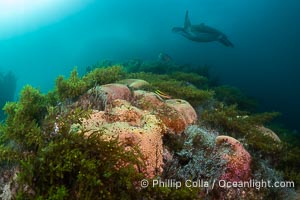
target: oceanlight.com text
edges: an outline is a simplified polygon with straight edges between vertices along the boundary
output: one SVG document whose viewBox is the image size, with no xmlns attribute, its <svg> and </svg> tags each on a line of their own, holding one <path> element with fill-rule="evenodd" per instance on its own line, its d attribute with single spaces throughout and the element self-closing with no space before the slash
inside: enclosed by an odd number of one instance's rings
<svg viewBox="0 0 300 200">
<path fill-rule="evenodd" d="M 229 188 L 233 187 L 234 188 L 254 188 L 258 189 L 263 188 L 283 188 L 285 187 L 290 188 L 294 188 L 295 186 L 294 182 L 292 181 L 277 181 L 273 182 L 269 180 L 258 180 L 252 179 L 249 181 L 231 181 L 219 180 L 218 182 L 218 186 L 224 188 Z"/>
<path fill-rule="evenodd" d="M 269 180 L 258 180 L 252 179 L 248 181 L 237 181 L 215 180 L 211 181 L 199 180 L 195 180 L 197 181 L 192 180 L 178 181 L 174 179 L 164 179 L 166 180 L 157 179 L 149 180 L 145 179 L 141 181 L 141 186 L 142 188 L 151 187 L 163 187 L 174 188 L 178 189 L 182 187 L 195 188 L 195 187 L 202 188 L 208 188 L 212 189 L 217 186 L 223 188 L 255 188 L 258 190 L 261 188 L 283 188 L 285 187 L 290 188 L 294 188 L 295 186 L 294 182 L 292 181 L 275 181 L 273 182 Z"/>
</svg>

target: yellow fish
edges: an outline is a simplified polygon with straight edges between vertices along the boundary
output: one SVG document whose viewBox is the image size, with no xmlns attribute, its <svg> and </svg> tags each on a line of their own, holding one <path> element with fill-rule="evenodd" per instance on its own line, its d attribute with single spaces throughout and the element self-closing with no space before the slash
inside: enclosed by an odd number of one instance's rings
<svg viewBox="0 0 300 200">
<path fill-rule="evenodd" d="M 171 99 L 172 97 L 171 96 L 166 94 L 167 93 L 164 93 L 159 90 L 155 90 L 155 92 L 154 93 L 160 97 L 164 99 Z"/>
</svg>

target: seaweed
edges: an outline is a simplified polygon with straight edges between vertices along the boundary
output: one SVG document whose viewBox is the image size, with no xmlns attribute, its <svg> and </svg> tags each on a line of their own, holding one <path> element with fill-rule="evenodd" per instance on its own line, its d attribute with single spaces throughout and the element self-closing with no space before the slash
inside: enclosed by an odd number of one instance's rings
<svg viewBox="0 0 300 200">
<path fill-rule="evenodd" d="M 206 110 L 202 113 L 201 118 L 201 123 L 209 126 L 213 128 L 217 129 L 226 134 L 233 137 L 238 139 L 245 140 L 246 145 L 253 152 L 259 152 L 264 153 L 265 156 L 270 155 L 276 155 L 280 150 L 280 145 L 269 136 L 265 135 L 256 128 L 270 121 L 274 118 L 280 114 L 275 112 L 271 113 L 263 113 L 251 115 L 247 112 L 238 110 L 237 105 L 233 105 L 227 106 L 222 103 L 217 103 L 213 110 Z"/>
<path fill-rule="evenodd" d="M 184 99 L 186 100 L 194 106 L 201 105 L 199 104 L 204 104 L 209 101 L 212 100 L 214 93 L 212 90 L 204 90 L 198 89 L 198 88 L 188 84 L 186 84 L 186 82 L 179 80 L 175 80 L 172 76 L 166 75 L 159 75 L 151 73 L 139 72 L 141 73 L 136 73 L 128 74 L 127 78 L 134 78 L 143 79 L 149 82 L 150 84 L 148 90 L 153 91 L 157 90 L 158 89 L 169 95 L 171 95 L 173 99 L 174 98 Z"/>
<path fill-rule="evenodd" d="M 214 87 L 213 90 L 214 90 L 216 95 L 215 94 L 216 99 L 227 104 L 228 105 L 236 104 L 238 105 L 238 109 L 242 110 L 246 110 L 252 112 L 256 111 L 258 105 L 257 101 L 253 98 L 247 96 L 241 92 L 238 88 L 226 85 L 221 85 L 223 86 Z"/>
<path fill-rule="evenodd" d="M 39 90 L 27 85 L 22 89 L 19 102 L 9 102 L 4 106 L 4 110 L 7 114 L 7 118 L 4 125 L 2 127 L 3 136 L 2 136 L 5 141 L 12 141 L 15 143 L 9 142 L 17 152 L 24 154 L 31 151 L 36 150 L 41 143 L 42 137 L 42 132 L 40 128 L 40 125 L 43 119 L 46 114 L 46 104 L 44 95 L 41 94 Z"/>
<path fill-rule="evenodd" d="M 21 93 L 19 102 L 11 102 L 6 104 L 5 109 L 8 116 L 4 124 L 0 126 L 0 131 L 2 135 L 0 151 L 0 161 L 2 165 L 7 164 L 18 166 L 19 170 L 17 184 L 27 186 L 19 188 L 17 198 L 22 199 L 88 199 L 92 198 L 105 199 L 116 199 L 120 194 L 124 194 L 126 198 L 130 198 L 136 194 L 136 187 L 133 185 L 144 176 L 140 173 L 137 173 L 136 167 L 141 168 L 143 164 L 139 151 L 135 148 L 125 151 L 123 146 L 116 140 L 105 141 L 101 138 L 102 132 L 95 132 L 88 137 L 83 134 L 88 130 L 76 130 L 71 128 L 73 123 L 81 123 L 81 119 L 89 116 L 91 110 L 84 110 L 68 107 L 62 110 L 61 108 L 48 105 L 45 96 L 35 89 L 30 86 L 26 86 Z"/>
<path fill-rule="evenodd" d="M 56 89 L 60 100 L 63 101 L 69 99 L 73 99 L 84 93 L 87 89 L 88 86 L 85 81 L 81 80 L 81 79 L 78 74 L 77 69 L 78 68 L 74 68 L 74 69 L 71 73 L 69 78 L 65 80 L 63 76 L 59 76 L 56 80 Z"/>
<path fill-rule="evenodd" d="M 217 132 L 228 135 L 240 140 L 251 154 L 253 160 L 252 165 L 253 177 L 257 179 L 286 180 L 292 180 L 299 184 L 300 180 L 299 169 L 299 137 L 285 129 L 271 126 L 280 137 L 282 142 L 275 141 L 269 136 L 260 131 L 257 127 L 270 125 L 270 121 L 279 113 L 250 113 L 254 108 L 253 101 L 234 88 L 225 86 L 211 88 L 211 79 L 205 70 L 188 74 L 184 67 L 173 63 L 158 63 L 151 67 L 152 63 L 144 63 L 137 60 L 126 65 L 114 65 L 110 62 L 95 65 L 85 76 L 79 77 L 76 67 L 71 73 L 69 79 L 59 76 L 56 81 L 56 89 L 45 94 L 30 86 L 25 86 L 21 92 L 19 101 L 6 103 L 4 110 L 7 116 L 6 120 L 0 124 L 0 166 L 17 167 L 19 172 L 17 182 L 20 186 L 16 198 L 23 199 L 113 199 L 121 197 L 125 199 L 194 199 L 207 197 L 216 198 L 222 194 L 211 190 L 209 195 L 203 188 L 194 188 L 182 187 L 178 189 L 165 187 L 151 187 L 140 189 L 139 182 L 146 177 L 142 172 L 145 160 L 136 146 L 129 151 L 116 139 L 107 141 L 103 139 L 101 130 L 86 135 L 87 130 L 81 128 L 82 119 L 89 118 L 91 111 L 88 107 L 84 109 L 69 103 L 74 101 L 94 86 L 111 83 L 127 78 L 138 78 L 146 80 L 151 84 L 145 88 L 150 91 L 154 91 L 158 89 L 174 98 L 186 99 L 196 108 L 206 108 L 200 112 L 199 126 L 192 126 L 181 135 L 165 135 L 163 139 L 164 145 L 172 154 L 173 158 L 165 163 L 163 175 L 153 179 L 177 179 L 181 181 L 188 179 L 205 179 L 210 181 L 219 177 L 224 171 L 224 161 L 219 155 L 215 154 L 215 139 Z M 294 191 L 290 190 L 276 190 L 267 188 L 254 195 L 267 198 L 282 197 Z M 144 69 L 152 72 L 141 72 L 131 73 L 129 69 L 131 65 L 133 71 Z M 165 67 L 161 74 L 154 74 L 159 67 Z"/>
<path fill-rule="evenodd" d="M 121 65 L 114 65 L 116 66 L 102 67 L 97 67 L 92 71 L 85 75 L 82 80 L 86 83 L 89 88 L 90 88 L 96 85 L 101 85 L 106 84 L 113 83 L 124 78 L 126 73 Z"/>
</svg>

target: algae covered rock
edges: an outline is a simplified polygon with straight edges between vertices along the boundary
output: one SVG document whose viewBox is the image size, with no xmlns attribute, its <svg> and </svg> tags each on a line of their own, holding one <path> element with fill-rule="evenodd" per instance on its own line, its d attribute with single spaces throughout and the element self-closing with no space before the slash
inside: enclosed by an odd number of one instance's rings
<svg viewBox="0 0 300 200">
<path fill-rule="evenodd" d="M 153 177 L 157 174 L 161 173 L 163 164 L 162 157 L 163 148 L 162 145 L 162 135 L 166 132 L 166 128 L 159 118 L 147 111 L 141 110 L 133 106 L 128 101 L 117 99 L 112 102 L 112 107 L 105 111 L 94 111 L 91 115 L 89 119 L 84 119 L 83 122 L 84 129 L 89 130 L 86 134 L 87 136 L 96 131 L 102 132 L 104 139 L 109 140 L 117 138 L 129 149 L 138 146 L 145 159 L 146 169 L 143 170 L 147 177 Z"/>
<path fill-rule="evenodd" d="M 281 141 L 277 134 L 270 129 L 263 126 L 257 126 L 257 130 L 263 134 L 263 135 L 268 136 L 276 142 L 280 143 Z"/>
<path fill-rule="evenodd" d="M 247 181 L 250 179 L 251 175 L 251 166 L 250 168 L 251 160 L 251 156 L 248 152 L 239 141 L 232 137 L 221 135 L 223 136 L 218 136 L 215 141 L 217 146 L 218 152 L 222 154 L 224 159 L 227 160 L 226 170 L 224 174 L 220 177 L 220 180 L 224 180 L 233 182 L 234 181 Z M 225 151 L 228 147 L 230 151 Z"/>
<path fill-rule="evenodd" d="M 143 173 L 149 177 L 153 177 L 158 174 L 161 174 L 163 165 L 163 145 L 162 138 L 164 134 L 173 133 L 179 134 L 183 132 L 187 126 L 195 123 L 197 119 L 197 115 L 194 109 L 187 101 L 178 99 L 163 101 L 154 93 L 141 90 L 136 90 L 131 92 L 127 86 L 122 84 L 108 84 L 100 86 L 94 87 L 81 97 L 75 105 L 80 106 L 81 103 L 86 104 L 92 103 L 94 110 L 90 117 L 83 120 L 83 129 L 89 130 L 86 133 L 87 136 L 96 131 L 102 132 L 103 136 L 106 140 L 117 139 L 129 149 L 137 146 L 141 151 L 145 159 L 146 168 Z M 136 83 L 136 81 L 140 83 L 144 81 L 129 79 L 126 84 Z M 104 109 L 97 110 L 97 104 L 103 104 Z"/>
<path fill-rule="evenodd" d="M 124 84 L 131 88 L 136 89 L 140 89 L 149 85 L 150 84 L 146 81 L 141 79 L 125 79 L 120 81 L 119 82 L 119 83 Z"/>
<path fill-rule="evenodd" d="M 216 181 L 243 182 L 253 179 L 260 180 L 285 180 L 289 178 L 277 173 L 271 163 L 269 168 L 258 159 L 274 158 L 274 146 L 290 157 L 273 159 L 283 166 L 282 161 L 292 164 L 291 176 L 296 176 L 297 163 L 293 159 L 299 150 L 285 152 L 284 136 L 276 130 L 282 140 L 272 131 L 263 126 L 265 119 L 269 119 L 271 115 L 254 115 L 240 111 L 236 106 L 226 105 L 213 99 L 214 91 L 197 89 L 209 89 L 205 79 L 189 74 L 160 75 L 147 73 L 139 73 L 129 76 L 118 66 L 109 68 L 97 69 L 80 78 L 75 69 L 68 80 L 60 76 L 56 82 L 56 89 L 45 96 L 30 87 L 26 87 L 21 94 L 19 102 L 8 103 L 4 109 L 8 116 L 4 124 L 0 124 L 1 143 L 0 148 L 0 161 L 3 167 L 10 163 L 16 164 L 20 169 L 16 182 L 20 187 L 14 192 L 8 188 L 15 182 L 5 178 L 5 174 L 0 176 L 0 198 L 11 198 L 11 194 L 17 192 L 18 199 L 89 199 L 93 197 L 100 199 L 116 199 L 123 194 L 125 199 L 238 199 L 255 199 L 273 197 L 287 192 L 265 188 L 259 191 L 254 188 L 223 188 L 219 187 L 195 188 L 174 188 L 155 187 L 141 188 L 140 183 L 143 178 L 182 181 L 206 181 L 210 185 Z M 201 106 L 205 109 L 202 113 L 200 123 L 193 107 Z M 265 151 L 263 155 L 256 154 Z M 246 148 L 238 140 L 242 141 Z"/>
<path fill-rule="evenodd" d="M 106 104 L 110 104 L 113 100 L 118 99 L 130 100 L 131 98 L 131 92 L 128 87 L 122 84 L 107 84 L 99 87 L 98 91 L 103 94 L 104 102 L 105 100 Z"/>
<path fill-rule="evenodd" d="M 188 125 L 195 123 L 197 120 L 197 114 L 195 110 L 187 101 L 180 99 L 168 99 L 170 100 L 166 100 L 166 104 L 171 107 L 173 108 L 180 113 L 184 118 L 187 124 L 190 124 Z"/>
<path fill-rule="evenodd" d="M 116 99 L 122 99 L 130 101 L 132 97 L 130 89 L 125 85 L 121 84 L 105 84 L 107 85 L 96 86 L 88 90 L 86 93 L 79 97 L 79 100 L 74 103 L 74 107 L 81 107 L 85 109 L 89 108 L 94 109 L 101 110 L 105 110 L 107 105 L 111 104 L 112 101 Z"/>
<path fill-rule="evenodd" d="M 18 185 L 16 182 L 16 181 L 18 170 L 17 168 L 14 168 L 10 169 L 0 169 L 0 199 L 6 200 L 10 200 L 11 199 L 16 198 L 16 191 L 18 187 Z"/>
<path fill-rule="evenodd" d="M 161 119 L 168 129 L 170 133 L 180 134 L 184 131 L 186 127 L 196 122 L 197 120 L 197 115 L 194 109 L 187 101 L 180 99 L 169 99 L 163 102 L 156 94 L 152 92 L 148 92 L 140 90 L 136 90 L 138 91 L 134 91 L 134 96 L 135 100 L 134 104 L 141 108 L 152 112 L 156 115 Z"/>
<path fill-rule="evenodd" d="M 133 92 L 135 101 L 134 104 L 139 107 L 146 110 L 152 110 L 157 107 L 160 106 L 164 105 L 164 102 L 159 99 L 154 92 L 149 92 L 142 90 L 136 90 Z"/>
</svg>

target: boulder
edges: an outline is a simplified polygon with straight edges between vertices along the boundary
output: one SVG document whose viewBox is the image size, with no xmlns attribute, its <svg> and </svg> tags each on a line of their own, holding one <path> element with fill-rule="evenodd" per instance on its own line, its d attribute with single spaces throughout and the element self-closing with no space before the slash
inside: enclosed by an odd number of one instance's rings
<svg viewBox="0 0 300 200">
<path fill-rule="evenodd" d="M 270 129 L 267 128 L 263 126 L 257 126 L 257 130 L 263 134 L 263 135 L 268 136 L 276 142 L 280 143 L 281 141 L 279 137 L 278 137 L 276 133 L 275 133 Z"/>
<path fill-rule="evenodd" d="M 146 168 L 142 170 L 147 177 L 152 178 L 156 175 L 162 173 L 163 160 L 163 156 L 162 135 L 166 133 L 166 128 L 159 118 L 147 111 L 141 110 L 133 106 L 128 101 L 117 99 L 112 102 L 112 107 L 103 112 L 104 111 L 94 111 L 91 115 L 89 119 L 83 119 L 83 126 L 89 131 L 85 134 L 88 135 L 95 131 L 102 131 L 104 139 L 110 140 L 111 139 L 118 138 L 121 143 L 124 144 L 126 149 L 130 149 L 136 146 L 140 149 L 146 165 Z"/>
<path fill-rule="evenodd" d="M 226 167 L 225 173 L 221 175 L 220 180 L 224 180 L 233 182 L 234 181 L 246 181 L 250 180 L 251 174 L 251 170 L 250 166 L 251 162 L 251 156 L 239 141 L 229 136 L 222 135 L 217 137 L 216 137 L 215 141 L 217 150 L 227 162 Z"/>
<path fill-rule="evenodd" d="M 196 112 L 192 106 L 186 101 L 181 99 L 171 99 L 164 101 L 157 97 L 157 94 L 140 90 L 136 90 L 134 93 L 134 100 L 135 98 L 134 104 L 139 108 L 153 112 L 155 115 L 159 117 L 169 130 L 168 132 L 178 134 L 182 133 L 185 129 L 187 127 L 197 121 L 197 116 Z"/>
<path fill-rule="evenodd" d="M 187 101 L 180 99 L 168 99 L 170 100 L 166 100 L 166 103 L 169 107 L 173 108 L 181 114 L 185 120 L 188 125 L 194 124 L 197 120 L 197 115 L 195 110 Z"/>
<path fill-rule="evenodd" d="M 105 110 L 108 104 L 109 106 L 113 100 L 117 99 L 121 99 L 129 101 L 132 99 L 132 95 L 130 90 L 126 85 L 120 84 L 107 84 L 100 86 L 96 86 L 88 90 L 87 93 L 83 94 L 73 105 L 73 107 L 81 107 L 85 109 L 89 108 L 97 110 Z"/>
<path fill-rule="evenodd" d="M 103 133 L 102 137 L 107 140 L 117 138 L 128 150 L 138 146 L 144 158 L 146 166 L 144 173 L 150 178 L 161 173 L 163 164 L 163 152 L 162 135 L 170 133 L 180 134 L 190 125 L 197 121 L 197 116 L 195 110 L 187 101 L 179 99 L 172 99 L 165 101 L 157 96 L 155 93 L 141 90 L 137 90 L 131 91 L 126 85 L 120 84 L 106 84 L 108 85 L 97 86 L 91 89 L 79 99 L 76 105 L 86 108 L 90 106 L 94 110 L 89 119 L 83 119 L 82 127 L 88 130 L 85 134 L 88 135 L 95 131 Z M 142 85 L 146 85 L 146 83 L 138 79 L 126 79 L 126 84 L 133 88 L 138 88 Z M 82 130 L 75 123 L 71 128 L 76 131 Z"/>
<path fill-rule="evenodd" d="M 154 110 L 156 107 L 161 106 L 165 104 L 165 102 L 161 101 L 157 96 L 156 94 L 152 92 L 148 92 L 143 90 L 135 90 L 133 94 L 134 98 L 134 105 L 144 110 Z"/>
<path fill-rule="evenodd" d="M 140 89 L 144 87 L 149 85 L 150 84 L 146 81 L 141 79 L 125 79 L 120 81 L 119 82 L 119 83 L 124 84 L 133 89 Z"/>
</svg>

